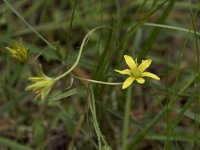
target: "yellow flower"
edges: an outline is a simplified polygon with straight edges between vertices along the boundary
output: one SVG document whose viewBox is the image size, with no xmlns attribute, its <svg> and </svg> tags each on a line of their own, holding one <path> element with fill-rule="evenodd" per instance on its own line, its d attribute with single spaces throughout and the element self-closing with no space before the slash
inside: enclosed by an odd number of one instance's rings
<svg viewBox="0 0 200 150">
<path fill-rule="evenodd" d="M 41 76 L 37 77 L 30 77 L 27 79 L 31 81 L 34 82 L 30 85 L 26 87 L 26 90 L 33 90 L 36 94 L 35 100 L 36 99 L 39 97 L 41 97 L 42 100 L 46 98 L 50 91 L 55 81 L 55 79 L 47 76 L 42 72 L 40 73 L 42 73 Z"/>
<path fill-rule="evenodd" d="M 12 44 L 12 48 L 6 47 L 6 48 L 12 57 L 16 59 L 21 62 L 27 62 L 28 56 L 28 49 L 24 47 L 24 46 L 21 41 L 21 39 L 19 43 L 16 43 L 15 40 Z"/>
<path fill-rule="evenodd" d="M 138 83 L 142 84 L 146 81 L 142 78 L 145 77 L 150 77 L 156 80 L 160 80 L 160 78 L 156 75 L 152 73 L 148 72 L 144 72 L 150 65 L 152 61 L 151 59 L 143 60 L 142 59 L 142 63 L 139 65 L 138 66 L 137 59 L 134 61 L 132 57 L 127 55 L 124 55 L 125 60 L 130 69 L 118 70 L 115 69 L 115 71 L 121 74 L 125 74 L 130 76 L 125 80 L 125 81 L 122 86 L 122 89 L 124 89 L 130 86 L 135 79 Z"/>
</svg>

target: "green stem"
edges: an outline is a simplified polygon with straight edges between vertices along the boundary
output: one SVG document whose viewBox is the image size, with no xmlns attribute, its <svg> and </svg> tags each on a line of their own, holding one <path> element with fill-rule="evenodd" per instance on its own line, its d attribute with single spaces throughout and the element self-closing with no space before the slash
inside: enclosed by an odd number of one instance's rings
<svg viewBox="0 0 200 150">
<path fill-rule="evenodd" d="M 122 143 L 122 150 L 127 150 L 126 146 L 127 144 L 128 135 L 129 121 L 129 117 L 131 106 L 132 89 L 132 88 L 132 86 L 128 88 L 127 93 L 125 108 L 124 119 L 123 124 L 123 128 Z"/>
<path fill-rule="evenodd" d="M 95 83 L 103 84 L 110 85 L 120 85 L 124 83 L 109 82 L 101 81 L 89 79 L 84 78 L 77 76 L 75 76 L 73 75 L 74 78 L 81 80 L 90 82 Z"/>
<path fill-rule="evenodd" d="M 55 78 L 55 80 L 59 80 L 67 75 L 72 71 L 73 71 L 78 64 L 80 60 L 80 56 L 81 57 L 84 46 L 86 45 L 89 39 L 93 32 L 99 29 L 104 28 L 113 29 L 109 26 L 103 25 L 101 26 L 99 26 L 95 28 L 88 32 L 86 36 L 84 38 L 82 43 L 81 44 L 79 52 L 76 60 L 72 67 L 64 73 L 59 76 Z"/>
<path fill-rule="evenodd" d="M 54 50 L 55 50 L 57 49 L 53 46 L 51 45 L 53 44 L 51 44 L 39 33 L 23 18 L 18 12 L 7 0 L 3 0 L 4 3 L 18 16 L 24 23 L 25 24 L 31 29 L 29 30 L 31 30 L 39 37 L 50 47 Z"/>
<path fill-rule="evenodd" d="M 177 31 L 180 31 L 188 33 L 195 34 L 199 36 L 200 36 L 200 32 L 197 32 L 191 29 L 189 29 L 178 27 L 168 25 L 155 23 L 149 23 L 151 22 L 147 23 L 144 23 L 143 26 L 155 27 L 160 28 L 169 29 Z"/>
</svg>

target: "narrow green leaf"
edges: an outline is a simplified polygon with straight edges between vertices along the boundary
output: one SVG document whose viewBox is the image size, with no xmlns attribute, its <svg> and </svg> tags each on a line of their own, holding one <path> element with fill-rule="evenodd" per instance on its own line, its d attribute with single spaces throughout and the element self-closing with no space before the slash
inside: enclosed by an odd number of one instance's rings
<svg viewBox="0 0 200 150">
<path fill-rule="evenodd" d="M 50 98 L 49 99 L 48 101 L 56 101 L 66 98 L 70 96 L 75 95 L 78 93 L 80 93 L 80 91 L 84 88 L 82 87 L 77 87 L 79 88 L 75 88 L 63 93 Z"/>
<path fill-rule="evenodd" d="M 147 134 L 149 135 L 145 135 L 146 140 L 147 139 L 155 140 L 164 141 L 168 139 L 166 138 L 170 138 L 167 140 L 174 141 L 189 142 L 194 142 L 194 141 L 198 143 L 200 143 L 200 137 L 195 137 L 191 135 L 183 134 L 174 134 L 169 136 L 171 137 L 167 137 L 167 135 L 163 135 L 151 134 L 153 135 Z"/>
<path fill-rule="evenodd" d="M 11 149 L 14 150 L 34 150 L 32 149 L 31 148 L 18 143 L 6 138 L 2 137 L 0 137 L 0 147 L 2 148 L 3 145 L 6 149 L 6 147 Z"/>
<path fill-rule="evenodd" d="M 161 28 L 154 28 L 154 29 L 147 40 L 144 44 L 144 46 L 142 50 L 139 55 L 138 60 L 140 63 L 141 61 L 141 60 L 145 58 L 149 51 L 149 50 L 153 44 L 157 37 L 160 32 Z M 174 6 L 176 2 L 176 0 L 170 0 L 167 7 L 164 11 L 162 15 L 159 20 L 160 25 L 161 24 L 164 24 L 166 20 L 169 15 L 169 14 Z"/>
</svg>

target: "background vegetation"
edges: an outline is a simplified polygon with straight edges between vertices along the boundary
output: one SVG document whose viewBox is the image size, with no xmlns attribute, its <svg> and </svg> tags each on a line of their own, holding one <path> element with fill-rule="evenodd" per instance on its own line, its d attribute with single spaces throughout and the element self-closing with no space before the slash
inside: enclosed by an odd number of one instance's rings
<svg viewBox="0 0 200 150">
<path fill-rule="evenodd" d="M 0 124 L 0 149 L 5 150 L 9 149 L 20 150 L 44 149 L 53 150 L 75 149 L 82 150 L 98 149 L 129 150 L 136 149 L 145 150 L 150 149 L 161 150 L 200 149 L 199 141 L 200 105 L 200 78 L 199 29 L 200 25 L 199 14 L 200 2 L 196 0 L 121 0 L 33 0 L 2 0 L 0 4 Z M 140 85 L 135 82 L 132 87 L 122 91 L 120 85 L 108 85 L 92 83 L 74 78 L 74 75 L 84 78 L 108 82 L 123 82 L 126 77 L 118 74 L 113 70 L 127 68 L 122 55 L 127 54 L 139 60 L 150 58 L 153 62 L 149 70 L 161 77 L 160 81 L 147 80 L 144 85 Z M 39 64 L 41 64 L 45 73 L 49 76 L 56 77 L 69 69 L 76 61 L 81 44 L 86 34 L 93 29 L 103 25 L 111 28 L 102 28 L 92 33 L 84 49 L 77 67 L 66 77 L 56 82 L 50 94 L 44 101 L 34 100 L 35 94 L 24 89 L 31 83 L 27 79 L 31 76 L 37 76 L 39 71 Z M 30 50 L 28 64 L 20 63 L 11 57 L 5 47 L 10 46 L 13 40 L 20 41 Z"/>
</svg>

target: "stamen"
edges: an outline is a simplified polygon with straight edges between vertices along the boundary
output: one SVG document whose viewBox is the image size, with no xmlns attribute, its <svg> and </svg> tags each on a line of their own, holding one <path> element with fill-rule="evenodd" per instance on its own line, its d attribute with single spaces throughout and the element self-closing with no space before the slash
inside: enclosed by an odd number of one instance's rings
<svg viewBox="0 0 200 150">
<path fill-rule="evenodd" d="M 137 68 L 131 71 L 133 72 L 131 73 L 133 77 L 137 78 L 141 77 L 142 74 L 141 71 Z"/>
</svg>

